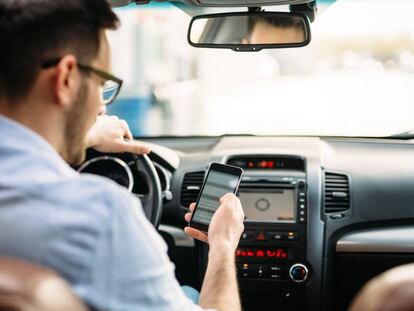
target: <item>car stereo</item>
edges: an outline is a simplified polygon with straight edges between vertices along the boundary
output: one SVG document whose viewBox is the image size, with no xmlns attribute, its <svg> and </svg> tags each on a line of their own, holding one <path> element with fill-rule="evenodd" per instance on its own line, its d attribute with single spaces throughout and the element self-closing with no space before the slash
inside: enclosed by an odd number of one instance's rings
<svg viewBox="0 0 414 311">
<path fill-rule="evenodd" d="M 273 303 L 279 299 L 282 306 L 289 300 L 292 304 L 304 302 L 306 284 L 311 276 L 312 270 L 306 259 L 307 229 L 307 180 L 305 160 L 299 157 L 279 156 L 232 157 L 227 163 L 234 165 L 241 165 L 245 170 L 245 174 L 241 182 L 238 194 L 245 213 L 245 229 L 236 252 L 236 258 L 238 277 L 242 294 L 245 304 L 261 304 L 266 305 L 266 301 Z M 255 297 L 260 297 L 259 301 L 248 301 Z M 276 300 L 275 293 L 284 293 Z M 252 294 L 260 292 L 259 296 Z"/>
</svg>

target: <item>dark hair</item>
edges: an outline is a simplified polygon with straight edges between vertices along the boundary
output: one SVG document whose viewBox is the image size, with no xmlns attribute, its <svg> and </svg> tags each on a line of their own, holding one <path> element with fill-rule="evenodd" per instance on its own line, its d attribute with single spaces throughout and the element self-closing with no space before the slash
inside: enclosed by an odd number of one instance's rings
<svg viewBox="0 0 414 311">
<path fill-rule="evenodd" d="M 298 18 L 288 17 L 283 17 L 275 18 L 271 16 L 266 16 L 265 13 L 261 13 L 265 15 L 261 16 L 249 16 L 248 23 L 248 34 L 249 38 L 252 35 L 254 28 L 257 23 L 262 22 L 269 24 L 271 26 L 283 28 L 291 28 L 289 27 L 298 28 L 303 28 L 303 23 L 302 19 Z"/>
<path fill-rule="evenodd" d="M 10 100 L 15 100 L 27 95 L 41 68 L 42 62 L 69 54 L 74 54 L 82 62 L 87 63 L 91 61 L 97 56 L 100 45 L 100 30 L 117 28 L 119 21 L 108 3 L 104 0 L 0 0 L 0 97 L 4 97 Z"/>
</svg>

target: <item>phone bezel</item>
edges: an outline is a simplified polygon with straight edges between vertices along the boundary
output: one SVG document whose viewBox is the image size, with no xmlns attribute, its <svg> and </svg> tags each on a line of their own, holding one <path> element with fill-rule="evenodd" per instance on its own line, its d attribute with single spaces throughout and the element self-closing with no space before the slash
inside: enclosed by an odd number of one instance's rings
<svg viewBox="0 0 414 311">
<path fill-rule="evenodd" d="M 208 232 L 209 225 L 199 223 L 193 220 L 194 215 L 205 186 L 211 171 L 215 171 L 231 175 L 237 176 L 238 180 L 237 184 L 233 192 L 235 195 L 237 192 L 244 172 L 242 168 L 234 166 L 217 163 L 212 163 L 209 168 L 206 178 L 205 178 L 199 194 L 196 203 L 196 205 L 189 222 L 189 226 L 204 232 Z"/>
</svg>

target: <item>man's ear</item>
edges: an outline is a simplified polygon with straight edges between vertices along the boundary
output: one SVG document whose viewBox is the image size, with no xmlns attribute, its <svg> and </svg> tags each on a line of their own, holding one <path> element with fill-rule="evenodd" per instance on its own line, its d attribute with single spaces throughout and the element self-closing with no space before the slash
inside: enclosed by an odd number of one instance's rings
<svg viewBox="0 0 414 311">
<path fill-rule="evenodd" d="M 65 55 L 59 62 L 56 66 L 56 74 L 54 84 L 54 88 L 55 96 L 59 105 L 65 110 L 71 108 L 77 97 L 80 85 L 80 75 L 77 64 L 77 58 L 73 55 Z"/>
</svg>

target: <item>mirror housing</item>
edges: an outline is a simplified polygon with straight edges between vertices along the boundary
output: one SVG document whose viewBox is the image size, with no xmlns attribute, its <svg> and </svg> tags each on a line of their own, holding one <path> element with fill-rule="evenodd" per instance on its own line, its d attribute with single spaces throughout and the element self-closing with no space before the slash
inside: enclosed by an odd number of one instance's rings
<svg viewBox="0 0 414 311">
<path fill-rule="evenodd" d="M 277 12 L 237 12 L 233 13 L 225 13 L 196 16 L 190 22 L 188 34 L 188 41 L 191 46 L 205 48 L 224 48 L 231 49 L 235 51 L 259 51 L 263 49 L 288 48 L 302 47 L 308 45 L 311 40 L 311 32 L 309 20 L 305 15 L 299 13 Z"/>
</svg>

